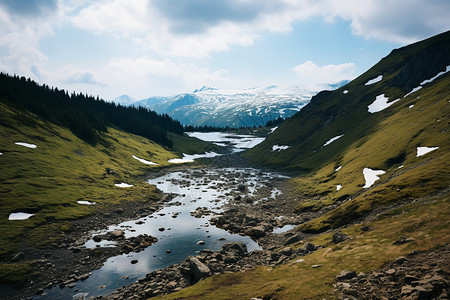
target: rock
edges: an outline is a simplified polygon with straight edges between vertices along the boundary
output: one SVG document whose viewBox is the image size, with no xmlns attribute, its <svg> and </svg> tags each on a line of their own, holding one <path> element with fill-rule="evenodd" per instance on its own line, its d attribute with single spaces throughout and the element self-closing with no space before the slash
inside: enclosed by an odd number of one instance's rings
<svg viewBox="0 0 450 300">
<path fill-rule="evenodd" d="M 222 247 L 222 251 L 225 252 L 234 252 L 238 254 L 239 256 L 243 256 L 246 252 L 247 254 L 247 246 L 242 242 L 228 242 L 230 243 L 225 243 Z"/>
<path fill-rule="evenodd" d="M 94 242 L 100 242 L 102 239 L 102 237 L 98 235 L 97 235 L 93 237 Z"/>
<path fill-rule="evenodd" d="M 418 281 L 419 279 L 418 277 L 410 275 L 406 275 L 404 279 L 404 283 L 406 284 L 410 284 L 414 281 Z"/>
<path fill-rule="evenodd" d="M 340 281 L 348 279 L 351 279 L 357 276 L 356 272 L 352 270 L 353 271 L 346 270 L 342 270 L 340 274 L 336 276 L 336 281 Z"/>
<path fill-rule="evenodd" d="M 262 226 L 254 226 L 256 227 L 252 227 L 245 230 L 245 234 L 249 236 L 258 238 L 261 237 L 265 236 L 266 234 L 265 228 Z"/>
<path fill-rule="evenodd" d="M 318 268 L 322 267 L 322 265 L 318 264 L 314 265 L 312 265 L 311 268 Z"/>
<path fill-rule="evenodd" d="M 285 246 L 293 244 L 301 240 L 301 236 L 297 234 L 295 235 L 294 235 L 287 240 L 284 244 Z"/>
<path fill-rule="evenodd" d="M 203 241 L 198 241 L 197 244 L 199 245 L 203 245 L 206 243 Z"/>
<path fill-rule="evenodd" d="M 332 237 L 332 243 L 337 244 L 344 241 L 349 238 L 348 236 L 340 232 L 335 232 Z"/>
<path fill-rule="evenodd" d="M 293 252 L 293 249 L 290 247 L 286 247 L 282 249 L 281 248 L 280 253 L 287 256 L 291 256 Z"/>
<path fill-rule="evenodd" d="M 314 251 L 316 247 L 315 246 L 314 244 L 310 243 L 306 243 L 303 248 L 304 250 L 309 251 Z"/>
<path fill-rule="evenodd" d="M 121 238 L 124 236 L 124 231 L 122 230 L 115 230 L 110 232 L 110 236 L 112 239 L 116 239 Z"/>
<path fill-rule="evenodd" d="M 138 263 L 138 260 L 134 259 L 136 260 L 131 260 L 131 264 L 135 264 Z"/>
<path fill-rule="evenodd" d="M 163 230 L 164 232 L 165 228 L 161 227 L 157 229 L 162 232 Z"/>
<path fill-rule="evenodd" d="M 406 257 L 402 256 L 401 256 L 397 258 L 396 257 L 395 263 L 399 265 L 401 265 L 407 260 Z"/>
<path fill-rule="evenodd" d="M 402 236 L 396 240 L 393 244 L 395 245 L 399 245 L 414 241 L 415 241 L 415 239 L 410 237 Z"/>
<path fill-rule="evenodd" d="M 171 252 L 171 250 L 167 249 L 166 252 L 168 254 L 172 253 Z"/>
<path fill-rule="evenodd" d="M 190 257 L 189 260 L 189 267 L 194 280 L 196 282 L 205 277 L 207 277 L 211 275 L 211 273 L 210 269 L 197 258 L 195 257 Z"/>
</svg>

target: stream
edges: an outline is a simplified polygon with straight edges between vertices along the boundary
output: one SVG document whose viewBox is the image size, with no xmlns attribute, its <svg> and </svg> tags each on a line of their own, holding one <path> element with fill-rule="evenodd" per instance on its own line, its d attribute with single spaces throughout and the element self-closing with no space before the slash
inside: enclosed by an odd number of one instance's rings
<svg viewBox="0 0 450 300">
<path fill-rule="evenodd" d="M 173 198 L 161 208 L 148 216 L 113 225 L 102 231 L 92 232 L 91 237 L 118 229 L 123 230 L 126 238 L 146 234 L 156 237 L 158 241 L 141 252 L 133 252 L 112 257 L 107 260 L 101 268 L 93 271 L 87 279 L 62 288 L 55 287 L 45 290 L 44 294 L 34 299 L 74 299 L 81 296 L 88 297 L 106 295 L 123 286 L 131 284 L 152 271 L 182 262 L 190 255 L 197 255 L 202 249 L 219 250 L 224 243 L 235 241 L 240 241 L 246 244 L 249 251 L 262 249 L 259 245 L 249 237 L 230 233 L 210 224 L 211 217 L 221 213 L 224 205 L 238 195 L 242 197 L 253 196 L 267 186 L 274 177 L 285 178 L 280 174 L 249 168 L 210 168 L 198 169 L 188 168 L 184 171 L 170 172 L 163 176 L 147 180 L 149 185 L 154 185 L 165 193 L 169 194 Z M 88 248 L 103 247 L 115 247 L 114 242 L 105 241 L 95 242 L 92 238 L 83 245 Z M 268 198 L 277 196 L 280 192 L 275 189 L 259 196 Z"/>
</svg>

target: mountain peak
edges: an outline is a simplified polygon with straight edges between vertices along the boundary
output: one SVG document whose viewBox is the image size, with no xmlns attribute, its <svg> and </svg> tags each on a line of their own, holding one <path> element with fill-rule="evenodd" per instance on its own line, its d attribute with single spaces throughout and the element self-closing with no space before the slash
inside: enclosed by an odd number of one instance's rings
<svg viewBox="0 0 450 300">
<path fill-rule="evenodd" d="M 194 90 L 193 94 L 194 93 L 196 93 L 206 91 L 218 90 L 217 88 L 207 87 L 208 86 L 203 86 L 202 88 Z"/>
</svg>

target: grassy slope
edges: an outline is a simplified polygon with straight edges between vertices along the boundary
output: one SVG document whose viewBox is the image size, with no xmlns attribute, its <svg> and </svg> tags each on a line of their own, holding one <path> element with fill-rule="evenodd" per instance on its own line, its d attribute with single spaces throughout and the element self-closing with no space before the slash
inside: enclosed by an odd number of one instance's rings
<svg viewBox="0 0 450 300">
<path fill-rule="evenodd" d="M 40 120 L 31 114 L 12 110 L 0 103 L 0 188 L 0 258 L 6 262 L 19 250 L 18 246 L 22 241 L 33 247 L 43 246 L 57 239 L 60 232 L 70 229 L 70 223 L 66 220 L 76 219 L 93 213 L 97 210 L 113 205 L 119 205 L 127 201 L 154 201 L 157 197 L 154 189 L 138 178 L 148 171 L 158 167 L 146 165 L 133 158 L 132 155 L 157 163 L 163 166 L 170 164 L 166 160 L 178 156 L 147 139 L 111 128 L 104 136 L 104 142 L 94 147 L 78 139 L 68 130 Z M 23 212 L 36 213 L 31 219 L 20 221 L 8 221 L 8 215 L 13 212 Z M 183 137 L 172 136 L 180 152 L 184 144 L 191 141 Z M 24 142 L 38 145 L 35 150 L 14 144 L 17 142 Z M 190 143 L 191 150 L 203 150 L 206 144 L 197 141 L 194 148 Z M 76 204 L 79 199 L 98 203 L 91 206 Z M 130 188 L 120 188 L 113 185 L 122 182 L 135 185 Z M 107 168 L 114 171 L 107 173 Z"/>
<path fill-rule="evenodd" d="M 327 232 L 317 235 L 311 242 L 326 246 L 306 258 L 304 263 L 288 264 L 272 268 L 260 267 L 251 272 L 218 275 L 205 280 L 186 290 L 160 298 L 169 299 L 249 299 L 253 297 L 272 299 L 320 299 L 331 296 L 335 276 L 342 270 L 348 269 L 365 272 L 379 268 L 386 262 L 416 250 L 427 250 L 450 242 L 450 226 L 448 222 L 450 207 L 448 187 L 450 166 L 448 130 L 450 112 L 449 108 L 450 72 L 412 94 L 403 98 L 415 85 L 408 84 L 403 86 L 393 84 L 404 70 L 403 65 L 409 62 L 411 53 L 427 53 L 427 47 L 437 43 L 450 44 L 450 33 L 446 33 L 435 38 L 395 51 L 364 74 L 347 85 L 333 92 L 324 92 L 295 116 L 284 123 L 260 145 L 247 152 L 248 157 L 257 162 L 275 167 L 279 166 L 299 171 L 300 175 L 291 181 L 302 199 L 295 208 L 299 211 L 321 208 L 334 203 L 342 204 L 320 218 L 312 220 L 298 229 L 303 231 L 322 232 L 332 228 L 339 228 L 352 238 L 338 245 L 331 245 L 331 233 Z M 347 225 L 376 208 L 402 202 L 406 203 L 367 223 L 372 228 L 367 232 L 360 231 L 361 225 Z M 402 99 L 385 110 L 372 114 L 368 113 L 367 108 L 377 96 L 384 93 L 391 100 Z M 370 189 L 363 188 L 365 183 L 362 171 L 366 167 L 387 171 Z M 416 156 L 418 146 L 438 147 L 440 148 L 421 157 Z M 402 235 L 413 237 L 415 242 L 397 246 L 392 243 Z M 286 151 L 271 152 L 272 145 L 291 145 Z M 366 82 L 382 74 L 384 79 L 380 82 L 365 87 Z M 345 135 L 328 146 L 322 147 L 328 140 L 341 134 Z M 421 79 L 431 78 L 438 72 L 434 72 Z M 321 264 L 322 268 L 312 269 L 313 264 Z M 340 191 L 336 190 L 336 185 L 342 185 Z"/>
</svg>

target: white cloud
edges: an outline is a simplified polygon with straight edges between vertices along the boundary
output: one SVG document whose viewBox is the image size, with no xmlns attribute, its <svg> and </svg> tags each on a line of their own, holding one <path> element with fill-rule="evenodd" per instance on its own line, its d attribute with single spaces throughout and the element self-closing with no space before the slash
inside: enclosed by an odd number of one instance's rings
<svg viewBox="0 0 450 300">
<path fill-rule="evenodd" d="M 108 85 L 107 81 L 97 74 L 90 70 L 84 69 L 79 69 L 74 66 L 66 66 L 58 76 L 62 82 L 69 84 L 85 84 L 102 86 L 106 86 Z"/>
<path fill-rule="evenodd" d="M 343 80 L 350 80 L 355 77 L 356 67 L 353 63 L 347 63 L 336 65 L 326 65 L 321 67 L 317 65 L 311 61 L 305 61 L 304 63 L 299 65 L 295 66 L 292 70 L 297 73 L 300 78 L 301 82 L 308 83 L 334 83 Z"/>
</svg>

